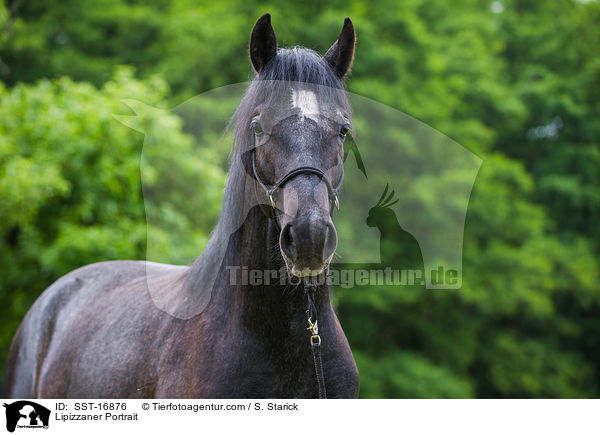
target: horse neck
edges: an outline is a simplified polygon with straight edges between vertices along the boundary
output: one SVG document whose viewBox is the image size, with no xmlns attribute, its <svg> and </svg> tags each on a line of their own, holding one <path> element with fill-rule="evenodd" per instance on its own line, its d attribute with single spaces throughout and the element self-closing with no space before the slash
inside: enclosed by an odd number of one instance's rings
<svg viewBox="0 0 600 435">
<path fill-rule="evenodd" d="M 254 188 L 247 189 L 247 180 L 242 168 L 233 167 L 231 171 L 220 220 L 206 250 L 192 267 L 190 283 L 193 288 L 207 281 L 202 278 L 211 267 L 210 259 L 221 250 L 226 249 L 221 265 L 214 264 L 219 270 L 212 293 L 209 309 L 212 322 L 222 327 L 229 327 L 241 322 L 246 328 L 253 329 L 259 334 L 261 328 L 274 328 L 280 331 L 298 330 L 306 341 L 306 298 L 302 284 L 295 287 L 286 279 L 283 285 L 278 278 L 269 284 L 255 285 L 242 283 L 242 272 L 256 270 L 261 272 L 275 270 L 282 272 L 287 279 L 283 259 L 279 250 L 279 228 L 274 220 L 266 217 L 259 206 L 251 207 L 240 228 L 232 232 L 232 216 L 244 209 L 239 204 L 256 203 L 246 195 L 256 195 Z M 325 284 L 317 289 L 315 302 L 319 317 L 319 324 L 323 324 L 333 312 L 329 298 L 329 287 Z M 232 269 L 237 279 L 232 283 Z"/>
<path fill-rule="evenodd" d="M 244 322 L 245 326 L 258 330 L 270 330 L 277 328 L 301 333 L 302 337 L 306 341 L 306 306 L 307 302 L 303 283 L 293 285 L 288 279 L 283 260 L 279 248 L 279 228 L 273 219 L 267 218 L 257 206 L 248 216 L 241 230 L 238 263 L 241 268 L 247 268 L 249 274 L 254 270 L 259 271 L 263 277 L 270 271 L 276 271 L 277 275 L 268 284 L 254 285 L 251 281 L 237 285 L 233 290 L 234 299 L 239 310 L 240 320 Z M 317 311 L 321 313 L 324 321 L 330 307 L 329 289 L 325 284 L 317 289 L 316 299 Z M 284 278 L 282 283 L 280 278 Z"/>
</svg>

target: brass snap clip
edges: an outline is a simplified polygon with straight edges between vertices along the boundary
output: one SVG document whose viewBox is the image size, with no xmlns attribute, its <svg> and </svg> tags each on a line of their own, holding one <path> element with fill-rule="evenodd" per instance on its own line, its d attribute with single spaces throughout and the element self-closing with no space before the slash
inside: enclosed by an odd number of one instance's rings
<svg viewBox="0 0 600 435">
<path fill-rule="evenodd" d="M 307 330 L 308 330 L 312 333 L 310 340 L 312 346 L 320 346 L 321 344 L 321 339 L 319 335 L 318 334 L 318 322 L 319 321 L 315 320 L 314 324 L 309 317 L 308 320 L 308 325 Z"/>
</svg>

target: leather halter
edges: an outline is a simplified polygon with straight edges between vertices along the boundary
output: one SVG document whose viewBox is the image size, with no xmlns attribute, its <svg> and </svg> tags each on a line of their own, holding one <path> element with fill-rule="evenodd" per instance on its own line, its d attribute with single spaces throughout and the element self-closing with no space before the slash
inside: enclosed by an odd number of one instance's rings
<svg viewBox="0 0 600 435">
<path fill-rule="evenodd" d="M 342 184 L 344 175 L 343 168 L 339 184 L 334 188 L 332 184 L 323 171 L 317 168 L 309 166 L 298 167 L 290 171 L 285 175 L 270 188 L 268 188 L 258 175 L 256 165 L 255 147 L 251 151 L 252 166 L 255 179 L 261 187 L 270 201 L 271 205 L 271 217 L 275 218 L 276 203 L 273 197 L 274 193 L 286 183 L 298 175 L 303 174 L 314 174 L 320 177 L 326 184 L 330 201 L 334 203 L 338 210 L 340 206 L 338 192 Z"/>
</svg>

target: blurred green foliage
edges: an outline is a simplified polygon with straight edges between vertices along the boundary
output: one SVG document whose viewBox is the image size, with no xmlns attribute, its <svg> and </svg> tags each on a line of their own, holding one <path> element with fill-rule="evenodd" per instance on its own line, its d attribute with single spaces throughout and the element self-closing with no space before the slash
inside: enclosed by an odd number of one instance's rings
<svg viewBox="0 0 600 435">
<path fill-rule="evenodd" d="M 432 0 L 303 2 L 154 0 L 12 1 L 0 5 L 0 155 L 0 361 L 4 360 L 12 336 L 31 303 L 54 279 L 81 265 L 108 259 L 145 259 L 146 225 L 140 175 L 143 136 L 114 119 L 113 114 L 133 114 L 121 99 L 130 98 L 163 109 L 217 86 L 248 80 L 252 74 L 247 58 L 248 33 L 256 17 L 270 11 L 281 46 L 299 43 L 323 53 L 336 38 L 344 16 L 352 16 L 359 37 L 349 90 L 381 102 L 420 119 L 481 156 L 484 160 L 472 193 L 465 227 L 463 285 L 459 291 L 397 292 L 381 288 L 339 289 L 336 294 L 337 308 L 361 372 L 361 397 L 598 397 L 600 390 L 600 292 L 598 288 L 600 248 L 600 61 L 600 6 L 597 1 L 509 0 L 474 0 L 442 2 Z M 168 228 L 186 231 L 200 253 L 218 212 L 221 192 L 210 187 L 224 181 L 223 154 L 193 159 L 192 139 L 180 119 L 166 110 L 147 111 L 141 120 L 159 141 L 149 152 L 170 155 L 198 184 L 196 208 L 186 207 L 186 193 L 174 198 L 157 193 L 147 205 L 165 219 L 165 234 L 157 233 L 158 255 L 179 263 L 194 253 L 179 252 Z M 153 189 L 151 172 L 143 187 Z"/>
</svg>

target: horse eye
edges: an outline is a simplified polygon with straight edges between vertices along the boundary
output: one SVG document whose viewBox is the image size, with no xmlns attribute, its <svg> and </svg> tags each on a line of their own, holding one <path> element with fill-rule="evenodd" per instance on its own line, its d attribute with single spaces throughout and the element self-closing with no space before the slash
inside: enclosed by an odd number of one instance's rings
<svg viewBox="0 0 600 435">
<path fill-rule="evenodd" d="M 259 135 L 263 133 L 262 127 L 261 126 L 258 120 L 253 120 L 250 125 L 255 134 Z"/>
<path fill-rule="evenodd" d="M 345 138 L 347 134 L 350 130 L 350 126 L 349 124 L 345 124 L 341 126 L 339 136 L 343 138 Z"/>
</svg>

